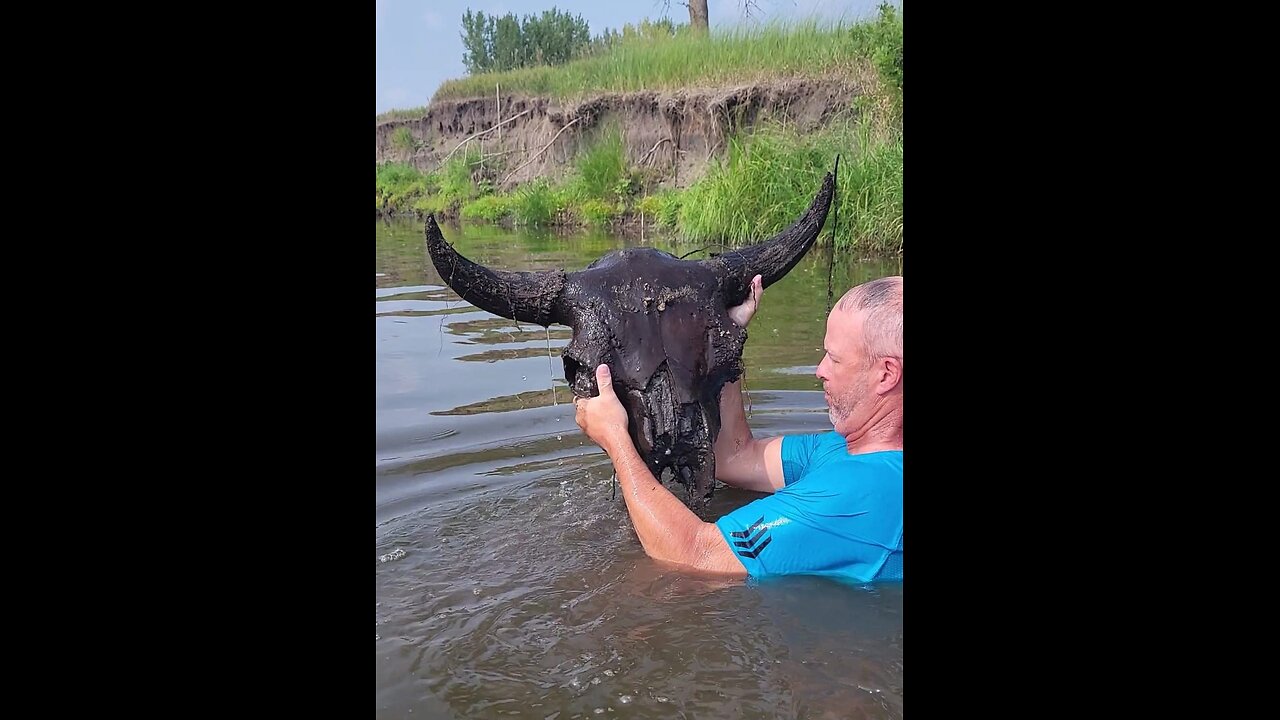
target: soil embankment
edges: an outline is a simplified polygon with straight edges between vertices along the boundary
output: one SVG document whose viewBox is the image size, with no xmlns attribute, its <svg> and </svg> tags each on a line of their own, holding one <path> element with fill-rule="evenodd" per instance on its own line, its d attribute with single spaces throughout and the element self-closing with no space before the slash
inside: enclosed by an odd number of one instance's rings
<svg viewBox="0 0 1280 720">
<path fill-rule="evenodd" d="M 474 143 L 494 170 L 494 188 L 503 191 L 536 178 L 560 179 L 570 171 L 580 150 L 590 147 L 598 129 L 613 126 L 621 131 L 628 166 L 647 169 L 662 186 L 685 188 L 703 176 L 709 162 L 726 151 L 729 138 L 764 123 L 785 124 L 805 133 L 816 129 L 838 114 L 849 110 L 859 95 L 876 91 L 844 76 L 827 79 L 799 78 L 729 87 L 604 94 L 573 101 L 517 96 L 494 96 L 480 99 L 446 100 L 432 103 L 421 118 L 385 120 L 376 123 L 376 163 L 407 162 L 423 173 L 435 171 L 450 155 L 466 151 L 461 145 Z M 400 128 L 408 129 L 409 142 Z"/>
</svg>

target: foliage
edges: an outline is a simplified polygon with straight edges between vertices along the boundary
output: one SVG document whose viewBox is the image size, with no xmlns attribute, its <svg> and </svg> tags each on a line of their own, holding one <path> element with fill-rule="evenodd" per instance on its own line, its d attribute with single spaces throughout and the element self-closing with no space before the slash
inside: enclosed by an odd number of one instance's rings
<svg viewBox="0 0 1280 720">
<path fill-rule="evenodd" d="M 473 70 L 471 76 L 446 81 L 436 91 L 434 100 L 491 96 L 495 83 L 500 83 L 504 91 L 554 97 L 576 97 L 586 93 L 613 92 L 707 86 L 799 76 L 822 77 L 835 73 L 853 78 L 881 75 L 885 86 L 901 88 L 901 13 L 887 5 L 877 20 L 855 23 L 826 23 L 814 20 L 738 26 L 709 34 L 691 33 L 685 27 L 652 22 L 631 33 L 607 31 L 572 61 L 555 68 L 524 65 L 500 73 L 491 68 Z"/>
<path fill-rule="evenodd" d="M 879 7 L 877 19 L 873 22 L 857 24 L 850 28 L 850 37 L 857 52 L 870 59 L 888 85 L 902 92 L 903 82 L 903 22 L 892 5 L 883 2 Z"/>
<path fill-rule="evenodd" d="M 588 199 L 578 204 L 575 209 L 578 214 L 585 224 L 597 227 L 602 227 L 606 226 L 621 214 L 621 208 L 616 204 L 612 204 L 600 199 Z"/>
<path fill-rule="evenodd" d="M 516 192 L 513 204 L 514 215 L 517 223 L 525 225 L 543 226 L 551 224 L 555 217 L 564 209 L 562 197 L 558 196 L 544 179 L 521 186 Z"/>
<path fill-rule="evenodd" d="M 462 17 L 463 63 L 471 75 L 544 65 L 561 65 L 576 57 L 590 42 L 589 26 L 580 15 L 576 16 L 554 9 L 545 11 L 540 15 L 526 15 L 520 20 L 511 12 L 503 16 L 487 15 L 480 11 L 473 13 L 469 7 Z"/>
<path fill-rule="evenodd" d="M 583 51 L 583 55 L 605 55 L 624 42 L 643 41 L 653 41 L 669 39 L 681 34 L 688 34 L 689 28 L 688 24 L 675 24 L 668 17 L 653 22 L 646 18 L 636 25 L 625 24 L 621 31 L 606 28 L 599 36 L 594 37 Z"/>
<path fill-rule="evenodd" d="M 512 197 L 489 194 L 482 196 L 462 206 L 460 213 L 461 217 L 468 219 L 477 219 L 497 223 L 509 218 L 513 213 L 515 203 Z"/>
<path fill-rule="evenodd" d="M 375 167 L 376 207 L 394 209 L 403 207 L 415 198 L 434 192 L 438 188 L 433 178 L 423 175 L 414 168 L 408 165 L 394 163 Z"/>
<path fill-rule="evenodd" d="M 801 134 L 785 129 L 762 130 L 748 138 L 734 138 L 727 161 L 711 168 L 706 176 L 684 194 L 677 222 L 683 238 L 694 241 L 721 240 L 736 245 L 756 243 L 784 229 L 806 210 L 826 173 L 832 169 L 837 154 L 841 157 L 837 190 L 838 201 L 819 242 L 826 242 L 835 230 L 837 247 L 883 253 L 896 251 L 902 244 L 903 155 L 901 130 L 881 127 L 865 119 L 833 125 L 817 133 Z"/>
<path fill-rule="evenodd" d="M 595 143 L 577 158 L 578 184 L 578 195 L 583 198 L 606 199 L 619 196 L 620 189 L 628 194 L 631 185 L 627 170 L 624 144 L 621 131 L 616 125 L 611 125 L 598 131 Z"/>
<path fill-rule="evenodd" d="M 665 190 L 660 192 L 643 197 L 636 204 L 637 211 L 644 213 L 647 217 L 649 222 L 666 228 L 673 229 L 677 227 L 682 195 L 679 191 L 671 190 Z"/>
</svg>

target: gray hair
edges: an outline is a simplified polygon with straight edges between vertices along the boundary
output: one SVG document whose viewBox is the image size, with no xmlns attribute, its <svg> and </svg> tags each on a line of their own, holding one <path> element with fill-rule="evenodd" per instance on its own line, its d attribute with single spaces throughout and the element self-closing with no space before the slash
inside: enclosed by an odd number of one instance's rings
<svg viewBox="0 0 1280 720">
<path fill-rule="evenodd" d="M 863 331 L 864 350 L 869 363 L 880 357 L 895 357 L 901 361 L 903 356 L 903 298 L 902 289 L 903 279 L 900 275 L 881 278 L 855 286 L 845 293 L 836 307 L 843 312 L 865 311 Z"/>
</svg>

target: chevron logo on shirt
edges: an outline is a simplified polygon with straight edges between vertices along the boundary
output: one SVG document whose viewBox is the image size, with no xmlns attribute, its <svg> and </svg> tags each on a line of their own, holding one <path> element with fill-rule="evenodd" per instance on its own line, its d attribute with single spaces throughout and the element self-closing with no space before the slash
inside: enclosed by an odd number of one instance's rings
<svg viewBox="0 0 1280 720">
<path fill-rule="evenodd" d="M 745 540 L 735 540 L 732 545 L 745 549 L 736 551 L 738 555 L 753 559 L 757 558 L 764 549 L 771 541 L 771 537 L 766 536 L 768 528 L 764 526 L 764 516 L 762 516 L 745 531 L 730 533 L 735 538 L 750 538 Z"/>
</svg>

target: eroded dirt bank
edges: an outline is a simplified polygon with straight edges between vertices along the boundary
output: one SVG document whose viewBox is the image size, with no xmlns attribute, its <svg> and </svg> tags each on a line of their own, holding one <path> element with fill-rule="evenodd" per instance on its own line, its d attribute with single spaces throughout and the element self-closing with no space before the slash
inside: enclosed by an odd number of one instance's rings
<svg viewBox="0 0 1280 720">
<path fill-rule="evenodd" d="M 598 129 L 616 125 L 621 130 L 628 165 L 648 169 L 663 186 L 687 187 L 703 175 L 710 160 L 726 151 L 728 138 L 741 131 L 750 131 L 764 122 L 789 124 L 802 132 L 810 132 L 851 107 L 858 96 L 876 90 L 844 76 L 828 79 L 799 79 L 726 87 L 602 94 L 576 102 L 533 97 L 506 96 L 432 103 L 420 119 L 386 120 L 376 123 L 376 163 L 407 162 L 423 172 L 435 171 L 451 154 L 461 154 L 473 143 L 494 169 L 494 185 L 502 191 L 540 176 L 558 180 L 570 171 L 577 153 L 595 141 Z M 412 142 L 407 142 L 401 128 L 407 129 Z"/>
</svg>

